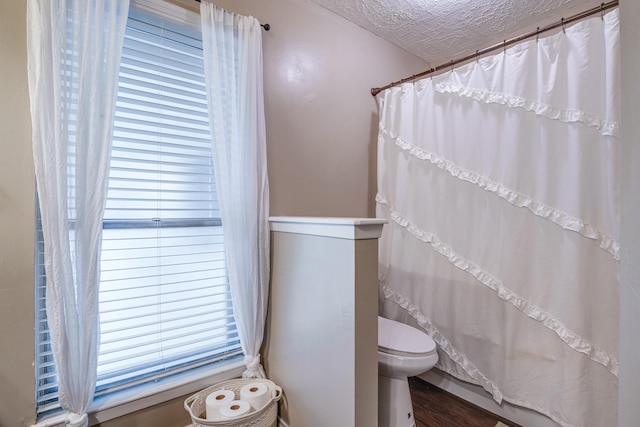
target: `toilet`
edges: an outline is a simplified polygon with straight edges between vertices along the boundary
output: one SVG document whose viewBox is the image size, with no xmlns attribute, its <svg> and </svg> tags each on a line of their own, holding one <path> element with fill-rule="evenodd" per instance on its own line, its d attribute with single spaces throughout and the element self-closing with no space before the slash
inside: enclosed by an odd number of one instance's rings
<svg viewBox="0 0 640 427">
<path fill-rule="evenodd" d="M 378 316 L 378 427 L 414 427 L 415 423 L 408 381 L 408 377 L 419 375 L 431 369 L 438 361 L 435 342 L 427 335 L 421 331 L 408 325 Z"/>
</svg>

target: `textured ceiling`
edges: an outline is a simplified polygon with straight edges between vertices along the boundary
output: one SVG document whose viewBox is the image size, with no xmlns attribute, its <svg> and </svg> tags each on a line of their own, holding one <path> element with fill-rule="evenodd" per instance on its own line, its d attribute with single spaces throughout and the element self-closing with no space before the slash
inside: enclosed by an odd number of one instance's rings
<svg viewBox="0 0 640 427">
<path fill-rule="evenodd" d="M 433 66 L 441 64 L 457 58 L 462 54 L 471 54 L 477 50 L 496 43 L 524 28 L 538 25 L 551 19 L 558 20 L 567 12 L 582 11 L 580 6 L 593 7 L 594 2 L 590 0 L 312 0 L 354 23 L 422 58 Z"/>
</svg>

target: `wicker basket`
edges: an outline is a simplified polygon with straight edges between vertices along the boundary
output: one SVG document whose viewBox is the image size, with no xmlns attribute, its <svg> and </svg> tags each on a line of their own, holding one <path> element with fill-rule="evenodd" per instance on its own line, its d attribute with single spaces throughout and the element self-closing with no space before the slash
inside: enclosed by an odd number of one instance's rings
<svg viewBox="0 0 640 427">
<path fill-rule="evenodd" d="M 189 412 L 194 426 L 215 427 L 275 427 L 277 424 L 278 402 L 282 396 L 282 389 L 269 379 L 236 379 L 223 382 L 207 388 L 191 396 L 185 400 L 184 405 L 185 409 Z M 260 382 L 266 385 L 271 393 L 271 398 L 265 406 L 246 415 L 230 420 L 218 420 L 214 421 L 200 418 L 205 416 L 206 406 L 205 402 L 208 395 L 219 390 L 229 390 L 234 392 L 238 400 L 241 388 L 247 384 L 256 382 Z"/>
</svg>

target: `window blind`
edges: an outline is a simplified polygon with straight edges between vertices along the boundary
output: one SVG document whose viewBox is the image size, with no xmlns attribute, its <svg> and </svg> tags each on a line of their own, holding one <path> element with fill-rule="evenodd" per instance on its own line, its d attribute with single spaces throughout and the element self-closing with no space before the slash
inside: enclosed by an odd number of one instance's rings
<svg viewBox="0 0 640 427">
<path fill-rule="evenodd" d="M 99 301 L 100 313 L 100 347 L 96 396 L 226 358 L 242 352 L 233 315 L 226 265 L 223 228 L 220 219 L 212 159 L 200 33 L 196 30 L 132 9 L 128 21 L 124 44 L 115 117 L 107 203 L 103 223 Z M 57 408 L 57 375 L 51 352 L 45 308 L 45 283 L 42 234 L 38 218 L 36 312 L 37 333 L 36 337 L 37 411 L 42 415 Z"/>
</svg>

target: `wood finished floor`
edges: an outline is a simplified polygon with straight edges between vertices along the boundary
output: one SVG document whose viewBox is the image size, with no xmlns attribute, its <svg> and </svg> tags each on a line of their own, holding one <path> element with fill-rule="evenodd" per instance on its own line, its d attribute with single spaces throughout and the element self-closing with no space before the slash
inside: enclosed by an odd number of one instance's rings
<svg viewBox="0 0 640 427">
<path fill-rule="evenodd" d="M 494 427 L 499 421 L 508 426 L 516 427 L 520 426 L 461 399 L 418 378 L 410 378 L 409 382 L 415 419 L 418 427 Z"/>
</svg>

